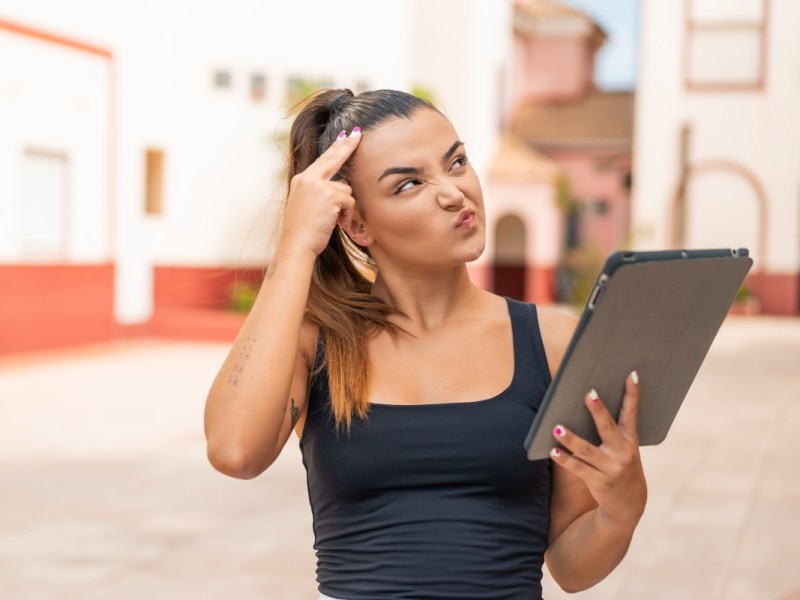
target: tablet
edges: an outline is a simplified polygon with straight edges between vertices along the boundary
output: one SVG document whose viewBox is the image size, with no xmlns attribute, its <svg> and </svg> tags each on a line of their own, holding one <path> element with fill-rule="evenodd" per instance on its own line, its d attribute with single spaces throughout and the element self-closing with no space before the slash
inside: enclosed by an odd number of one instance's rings
<svg viewBox="0 0 800 600">
<path fill-rule="evenodd" d="M 747 248 L 735 249 L 681 250 L 630 252 L 615 252 L 609 255 L 590 294 L 575 332 L 523 443 L 530 460 L 547 458 L 551 449 L 558 444 L 551 431 L 559 423 L 596 445 L 601 442 L 594 423 L 584 402 L 585 395 L 594 387 L 616 420 L 622 403 L 626 377 L 635 368 L 640 376 L 640 403 L 638 415 L 640 445 L 654 445 L 663 441 L 694 379 L 752 264 Z"/>
</svg>

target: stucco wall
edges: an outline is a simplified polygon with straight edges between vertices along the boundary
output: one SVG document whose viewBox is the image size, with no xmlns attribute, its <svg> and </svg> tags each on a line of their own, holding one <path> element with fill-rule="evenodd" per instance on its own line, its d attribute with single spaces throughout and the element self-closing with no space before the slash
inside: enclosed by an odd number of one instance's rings
<svg viewBox="0 0 800 600">
<path fill-rule="evenodd" d="M 635 246 L 642 248 L 659 248 L 668 246 L 670 206 L 678 180 L 680 127 L 687 123 L 692 129 L 689 160 L 693 165 L 721 158 L 747 170 L 763 188 L 767 198 L 765 256 L 760 257 L 753 229 L 757 214 L 755 192 L 745 179 L 730 172 L 705 175 L 690 183 L 690 246 L 748 245 L 753 253 L 757 269 L 776 274 L 800 274 L 800 118 L 796 109 L 800 104 L 800 38 L 795 34 L 800 18 L 800 4 L 791 0 L 771 0 L 768 26 L 766 83 L 763 89 L 740 91 L 689 91 L 684 85 L 681 60 L 685 33 L 684 2 L 643 1 L 640 68 L 636 116 L 634 211 Z"/>
</svg>

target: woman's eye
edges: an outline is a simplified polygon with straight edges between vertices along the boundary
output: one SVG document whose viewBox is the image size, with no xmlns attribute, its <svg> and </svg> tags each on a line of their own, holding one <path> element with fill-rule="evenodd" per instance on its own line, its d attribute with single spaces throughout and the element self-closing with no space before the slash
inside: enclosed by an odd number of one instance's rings
<svg viewBox="0 0 800 600">
<path fill-rule="evenodd" d="M 395 193 L 400 193 L 408 190 L 418 183 L 418 180 L 413 179 L 404 181 L 396 188 Z"/>
<path fill-rule="evenodd" d="M 467 157 L 464 155 L 460 155 L 455 159 L 451 165 L 451 170 L 457 170 L 464 167 L 468 161 Z"/>
</svg>

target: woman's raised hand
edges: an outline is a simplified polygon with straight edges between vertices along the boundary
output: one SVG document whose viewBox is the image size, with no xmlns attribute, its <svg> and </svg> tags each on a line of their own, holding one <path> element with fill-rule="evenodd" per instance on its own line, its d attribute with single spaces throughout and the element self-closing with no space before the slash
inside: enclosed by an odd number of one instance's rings
<svg viewBox="0 0 800 600">
<path fill-rule="evenodd" d="M 295 250 L 313 252 L 313 259 L 324 250 L 337 223 L 346 225 L 351 217 L 355 203 L 350 186 L 345 182 L 332 180 L 355 150 L 359 144 L 361 136 L 360 128 L 355 127 L 348 137 L 345 131 L 341 132 L 334 143 L 307 168 L 292 178 L 286 205 L 281 243 L 291 245 Z"/>
<path fill-rule="evenodd" d="M 638 375 L 635 370 L 626 380 L 625 392 L 618 422 L 614 420 L 604 403 L 593 389 L 585 398 L 586 405 L 591 414 L 601 439 L 601 444 L 597 447 L 560 425 L 554 429 L 554 436 L 569 452 L 554 448 L 551 452 L 551 459 L 581 479 L 586 485 L 598 505 L 598 513 L 609 528 L 618 531 L 632 531 L 644 511 L 647 494 L 647 488 L 640 457 L 637 424 L 639 397 Z"/>
</svg>

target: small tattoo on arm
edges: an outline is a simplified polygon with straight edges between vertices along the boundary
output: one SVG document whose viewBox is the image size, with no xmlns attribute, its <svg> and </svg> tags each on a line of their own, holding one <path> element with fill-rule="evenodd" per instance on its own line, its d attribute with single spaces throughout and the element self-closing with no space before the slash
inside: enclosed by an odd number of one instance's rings
<svg viewBox="0 0 800 600">
<path fill-rule="evenodd" d="M 239 375 L 243 373 L 244 369 L 244 365 L 249 359 L 253 349 L 253 345 L 255 341 L 255 337 L 248 336 L 240 348 L 237 360 L 228 376 L 227 383 L 232 386 L 237 386 L 239 379 Z"/>
<path fill-rule="evenodd" d="M 292 397 L 290 400 L 290 405 L 291 423 L 293 429 L 298 421 L 299 415 L 299 410 L 295 403 L 294 399 Z"/>
</svg>

